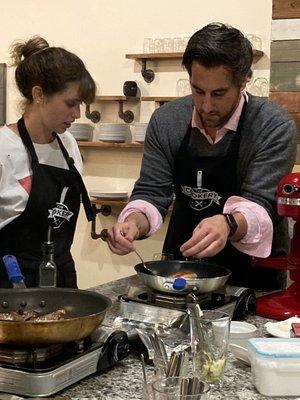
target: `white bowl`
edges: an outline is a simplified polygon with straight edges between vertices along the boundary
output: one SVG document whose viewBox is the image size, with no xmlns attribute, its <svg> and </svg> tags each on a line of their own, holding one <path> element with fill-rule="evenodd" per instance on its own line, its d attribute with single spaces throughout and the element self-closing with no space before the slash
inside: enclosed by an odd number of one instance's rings
<svg viewBox="0 0 300 400">
<path fill-rule="evenodd" d="M 258 336 L 258 330 L 255 325 L 246 322 L 240 321 L 231 321 L 230 329 L 229 342 L 231 344 L 233 344 L 246 348 L 248 339 Z"/>
</svg>

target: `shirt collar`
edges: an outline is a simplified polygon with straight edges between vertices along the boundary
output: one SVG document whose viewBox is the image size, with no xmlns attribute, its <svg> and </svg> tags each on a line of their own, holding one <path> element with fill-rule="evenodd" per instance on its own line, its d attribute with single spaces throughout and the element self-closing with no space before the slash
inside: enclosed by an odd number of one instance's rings
<svg viewBox="0 0 300 400">
<path fill-rule="evenodd" d="M 226 132 L 229 130 L 236 132 L 241 115 L 243 107 L 245 101 L 248 102 L 248 96 L 245 90 L 241 92 L 242 94 L 240 98 L 239 102 L 234 112 L 230 118 L 223 126 L 218 129 Z M 200 130 L 204 130 L 203 125 L 200 117 L 195 107 L 194 105 L 191 124 L 192 128 L 197 128 Z"/>
</svg>

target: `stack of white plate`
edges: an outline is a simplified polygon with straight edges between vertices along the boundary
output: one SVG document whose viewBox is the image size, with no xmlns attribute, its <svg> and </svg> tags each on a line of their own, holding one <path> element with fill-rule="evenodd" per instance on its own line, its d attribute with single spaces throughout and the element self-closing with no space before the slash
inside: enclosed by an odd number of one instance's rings
<svg viewBox="0 0 300 400">
<path fill-rule="evenodd" d="M 84 141 L 88 141 L 92 140 L 93 130 L 93 126 L 87 123 L 73 123 L 68 130 L 74 137 L 77 140 Z"/>
<path fill-rule="evenodd" d="M 97 139 L 102 141 L 109 142 L 125 142 L 128 134 L 129 132 L 129 126 L 125 124 L 103 123 L 98 123 L 95 128 L 95 132 Z"/>
<path fill-rule="evenodd" d="M 143 123 L 137 122 L 131 125 L 131 129 L 133 141 L 140 142 L 140 143 L 144 142 L 148 123 Z"/>
<path fill-rule="evenodd" d="M 112 199 L 118 200 L 123 199 L 127 199 L 128 197 L 128 193 L 127 191 L 113 190 L 100 190 L 102 189 L 96 190 L 97 189 L 89 191 L 89 195 L 96 198 L 101 199 L 107 199 L 105 200 Z"/>
</svg>

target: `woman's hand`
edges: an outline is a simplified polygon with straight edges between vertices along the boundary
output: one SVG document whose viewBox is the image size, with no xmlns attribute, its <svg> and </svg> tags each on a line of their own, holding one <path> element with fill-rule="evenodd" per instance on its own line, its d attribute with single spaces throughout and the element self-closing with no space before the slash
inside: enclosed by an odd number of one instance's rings
<svg viewBox="0 0 300 400">
<path fill-rule="evenodd" d="M 221 251 L 225 246 L 228 238 L 229 232 L 229 227 L 223 215 L 215 215 L 215 216 L 204 219 L 200 222 L 194 230 L 191 238 L 180 247 L 180 251 L 181 251 L 184 257 L 193 257 L 198 259 L 206 257 L 211 257 L 215 255 Z"/>
</svg>

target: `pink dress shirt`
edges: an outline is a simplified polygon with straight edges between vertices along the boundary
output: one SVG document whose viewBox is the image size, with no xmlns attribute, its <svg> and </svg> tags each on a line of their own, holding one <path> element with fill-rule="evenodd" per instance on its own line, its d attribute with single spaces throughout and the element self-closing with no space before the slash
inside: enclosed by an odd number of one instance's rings
<svg viewBox="0 0 300 400">
<path fill-rule="evenodd" d="M 247 222 L 247 233 L 239 242 L 232 242 L 232 245 L 242 252 L 252 256 L 265 258 L 270 255 L 273 235 L 273 225 L 271 219 L 265 209 L 256 203 L 238 196 L 231 196 L 225 203 L 223 213 L 232 213 L 239 212 L 243 214 Z M 143 200 L 135 200 L 128 203 L 119 216 L 118 222 L 124 222 L 128 215 L 134 212 L 141 212 L 145 214 L 150 224 L 150 230 L 147 235 L 150 236 L 158 230 L 162 224 L 162 217 L 158 210 L 151 204 Z M 211 144 L 215 144 L 223 138 L 229 130 L 236 132 L 244 103 L 248 98 L 246 92 L 243 92 L 244 96 L 241 96 L 238 106 L 227 123 L 218 130 L 214 142 L 211 137 L 207 135 L 202 125 L 201 118 L 194 107 L 191 124 L 193 128 L 197 128 L 206 138 Z"/>
</svg>

